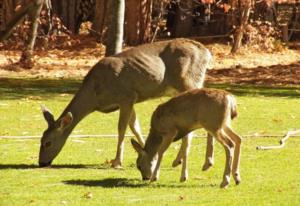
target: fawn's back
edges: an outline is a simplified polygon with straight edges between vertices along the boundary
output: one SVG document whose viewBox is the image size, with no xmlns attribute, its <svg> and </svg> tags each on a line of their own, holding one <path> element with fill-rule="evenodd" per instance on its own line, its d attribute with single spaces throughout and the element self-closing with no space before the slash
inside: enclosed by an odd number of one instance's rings
<svg viewBox="0 0 300 206">
<path fill-rule="evenodd" d="M 159 132 L 163 133 L 176 128 L 178 131 L 177 140 L 189 132 L 198 128 L 204 128 L 209 131 L 215 131 L 223 126 L 228 121 L 229 121 L 236 116 L 235 99 L 231 94 L 223 90 L 211 89 L 197 89 L 185 92 L 158 106 L 152 117 L 151 128 Z"/>
</svg>

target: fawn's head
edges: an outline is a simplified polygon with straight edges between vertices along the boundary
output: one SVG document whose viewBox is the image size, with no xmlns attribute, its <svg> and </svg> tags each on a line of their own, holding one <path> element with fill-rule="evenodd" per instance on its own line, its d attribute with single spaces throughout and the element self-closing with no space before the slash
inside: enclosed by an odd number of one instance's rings
<svg viewBox="0 0 300 206">
<path fill-rule="evenodd" d="M 44 117 L 48 124 L 48 128 L 44 131 L 41 141 L 39 156 L 39 164 L 42 168 L 43 167 L 51 165 L 53 159 L 55 158 L 62 148 L 66 140 L 64 133 L 66 128 L 68 128 L 71 124 L 73 120 L 72 114 L 70 112 L 65 115 L 61 118 L 55 121 L 53 116 L 49 110 L 43 107 L 42 106 L 42 110 Z"/>
<path fill-rule="evenodd" d="M 154 170 L 154 168 L 156 164 L 157 159 L 149 156 L 148 154 L 142 147 L 138 142 L 133 139 L 131 139 L 131 143 L 133 147 L 138 154 L 138 159 L 137 157 L 136 165 L 138 169 L 141 173 L 143 181 L 144 180 L 149 180 Z"/>
</svg>

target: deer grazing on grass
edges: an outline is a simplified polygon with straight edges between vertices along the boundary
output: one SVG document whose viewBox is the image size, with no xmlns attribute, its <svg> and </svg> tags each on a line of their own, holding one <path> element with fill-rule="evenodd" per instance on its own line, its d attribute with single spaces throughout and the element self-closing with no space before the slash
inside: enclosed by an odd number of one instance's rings
<svg viewBox="0 0 300 206">
<path fill-rule="evenodd" d="M 210 89 L 194 89 L 183 93 L 158 106 L 154 112 L 151 119 L 151 126 L 149 134 L 144 147 L 133 139 L 131 141 L 133 147 L 138 152 L 137 167 L 141 172 L 143 180 L 157 181 L 158 180 L 160 164 L 164 153 L 171 143 L 182 138 L 187 134 L 196 129 L 203 128 L 220 142 L 223 146 L 225 150 L 226 158 L 225 168 L 223 176 L 223 180 L 220 186 L 222 189 L 229 185 L 231 171 L 236 184 L 239 184 L 241 180 L 239 171 L 241 138 L 230 128 L 231 120 L 237 115 L 235 98 L 229 93 L 222 90 Z M 185 181 L 188 175 L 187 168 L 187 159 L 189 147 L 189 142 L 186 142 L 183 157 L 182 171 L 180 180 Z"/>
<path fill-rule="evenodd" d="M 51 165 L 52 161 L 59 153 L 63 147 L 68 137 L 76 125 L 87 115 L 95 111 L 107 113 L 119 110 L 118 135 L 118 140 L 116 156 L 111 165 L 116 168 L 121 166 L 124 148 L 124 139 L 125 131 L 128 125 L 133 133 L 137 138 L 140 145 L 144 143 L 134 109 L 134 104 L 163 95 L 167 88 L 172 88 L 180 92 L 195 88 L 202 88 L 206 71 L 212 59 L 210 52 L 201 44 L 192 40 L 184 39 L 176 39 L 174 40 L 142 45 L 120 53 L 116 55 L 104 58 L 95 65 L 89 72 L 84 79 L 80 89 L 76 94 L 57 120 L 56 121 L 50 111 L 45 108 L 43 110 L 44 117 L 48 123 L 48 127 L 44 132 L 41 141 L 39 156 L 39 166 L 46 166 Z M 182 158 L 179 153 L 177 163 Z"/>
</svg>

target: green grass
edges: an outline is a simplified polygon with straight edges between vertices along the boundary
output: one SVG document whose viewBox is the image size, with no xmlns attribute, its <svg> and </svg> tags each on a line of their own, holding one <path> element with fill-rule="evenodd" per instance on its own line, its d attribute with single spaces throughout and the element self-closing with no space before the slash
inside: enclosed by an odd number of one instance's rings
<svg viewBox="0 0 300 206">
<path fill-rule="evenodd" d="M 80 139 L 70 138 L 62 151 L 53 163 L 53 168 L 42 169 L 37 167 L 37 159 L 39 147 L 39 139 L 0 139 L 0 206 L 23 205 L 152 205 L 300 205 L 300 139 L 297 137 L 289 139 L 284 149 L 269 151 L 257 151 L 255 146 L 277 144 L 279 138 L 255 138 L 254 134 L 271 134 L 282 135 L 288 130 L 295 128 L 300 128 L 300 88 L 284 88 L 219 85 L 208 86 L 226 89 L 237 95 L 239 116 L 233 123 L 234 128 L 240 135 L 251 135 L 243 140 L 241 167 L 242 184 L 236 187 L 233 180 L 227 190 L 219 189 L 224 167 L 224 152 L 220 145 L 216 144 L 216 162 L 213 168 L 205 173 L 200 170 L 204 160 L 206 138 L 194 138 L 189 159 L 189 167 L 190 179 L 185 183 L 179 183 L 180 167 L 171 169 L 171 163 L 178 151 L 179 143 L 173 143 L 164 157 L 162 164 L 160 179 L 157 183 L 149 184 L 142 181 L 139 173 L 135 167 L 135 160 L 137 155 L 130 146 L 129 138 L 126 139 L 124 170 L 115 170 L 107 167 L 106 160 L 113 158 L 115 154 L 117 138 L 90 138 Z M 9 135 L 41 135 L 46 125 L 40 111 L 40 104 L 47 105 L 57 117 L 70 100 L 73 94 L 78 88 L 80 81 L 74 80 L 0 79 L 0 136 Z M 109 114 L 93 113 L 81 122 L 75 129 L 73 134 L 116 134 L 118 112 Z M 161 98 L 136 105 L 136 109 L 145 134 L 148 132 L 151 113 L 159 103 L 163 102 L 168 98 Z M 85 197 L 88 192 L 93 194 L 92 198 Z M 205 134 L 200 129 L 196 134 Z"/>
</svg>

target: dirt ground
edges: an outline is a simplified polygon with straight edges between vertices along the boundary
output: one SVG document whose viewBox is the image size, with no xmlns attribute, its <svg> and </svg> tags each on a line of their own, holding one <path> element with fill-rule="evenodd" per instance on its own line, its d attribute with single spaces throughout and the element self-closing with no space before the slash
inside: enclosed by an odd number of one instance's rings
<svg viewBox="0 0 300 206">
<path fill-rule="evenodd" d="M 207 72 L 207 83 L 214 83 L 250 84 L 260 85 L 293 86 L 300 86 L 300 48 L 288 49 L 284 49 L 283 51 L 270 53 L 261 51 L 255 51 L 250 48 L 243 48 L 237 55 L 230 55 L 230 46 L 219 43 L 214 43 L 205 45 L 212 51 L 214 58 L 214 63 L 211 65 L 212 69 Z M 19 77 L 46 78 L 77 78 L 81 79 L 90 69 L 93 65 L 103 57 L 104 51 L 104 47 L 100 44 L 91 41 L 87 41 L 71 47 L 63 49 L 57 49 L 45 51 L 40 50 L 36 51 L 34 56 L 35 66 L 31 69 L 23 69 L 17 63 L 21 54 L 20 50 L 0 50 L 0 77 L 6 77 L 10 78 Z"/>
</svg>

